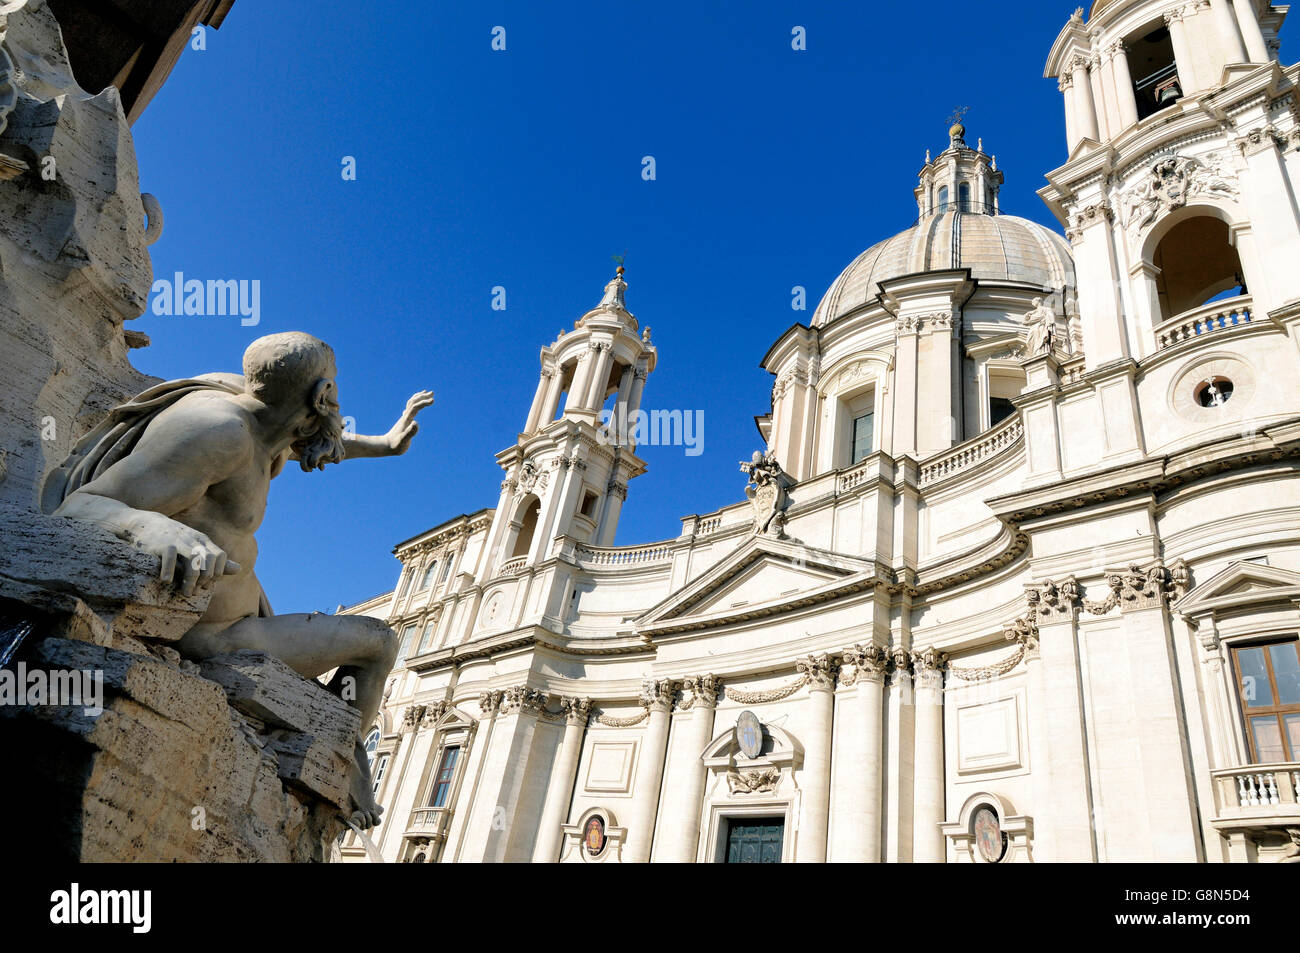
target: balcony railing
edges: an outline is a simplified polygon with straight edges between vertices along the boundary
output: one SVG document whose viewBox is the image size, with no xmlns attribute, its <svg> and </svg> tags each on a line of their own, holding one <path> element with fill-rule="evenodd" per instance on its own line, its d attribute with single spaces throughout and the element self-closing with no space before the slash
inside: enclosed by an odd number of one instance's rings
<svg viewBox="0 0 1300 953">
<path fill-rule="evenodd" d="M 1024 436 L 1023 420 L 1019 413 L 1014 413 L 1006 419 L 983 433 L 948 450 L 939 453 L 922 461 L 920 469 L 920 484 L 926 485 L 970 468 L 1019 444 Z"/>
<path fill-rule="evenodd" d="M 1243 766 L 1216 770 L 1211 773 L 1217 790 L 1220 820 L 1236 816 L 1294 818 L 1300 815 L 1300 806 L 1297 802 L 1297 792 L 1300 788 L 1300 763 L 1276 763 Z"/>
<path fill-rule="evenodd" d="M 525 566 L 527 559 L 527 555 L 510 559 L 501 565 L 498 576 L 515 576 L 522 572 Z"/>
<path fill-rule="evenodd" d="M 616 548 L 601 548 L 582 546 L 578 548 L 578 560 L 585 566 L 627 566 L 663 563 L 670 561 L 673 553 L 672 541 L 638 547 Z"/>
<path fill-rule="evenodd" d="M 450 809 L 445 808 L 418 808 L 412 810 L 404 835 L 409 838 L 426 839 L 433 839 L 441 837 L 445 832 L 447 822 L 451 814 Z"/>
<path fill-rule="evenodd" d="M 1195 337 L 1252 323 L 1251 296 L 1242 295 L 1237 297 L 1211 303 L 1173 317 L 1156 326 L 1155 335 L 1158 349 L 1164 349 Z"/>
</svg>

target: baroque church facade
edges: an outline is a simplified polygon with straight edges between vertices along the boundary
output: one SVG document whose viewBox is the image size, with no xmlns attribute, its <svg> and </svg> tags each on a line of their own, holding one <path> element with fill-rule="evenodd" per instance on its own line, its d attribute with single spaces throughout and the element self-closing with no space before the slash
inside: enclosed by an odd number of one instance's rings
<svg viewBox="0 0 1300 953">
<path fill-rule="evenodd" d="M 810 321 L 783 332 L 762 360 L 775 379 L 745 497 L 715 512 L 684 517 L 677 537 L 637 547 L 611 545 L 630 481 L 645 470 L 630 427 L 658 353 L 628 307 L 621 267 L 599 304 L 541 352 L 541 378 L 518 440 L 496 456 L 504 475 L 495 507 L 463 515 L 397 545 L 403 569 L 394 591 L 340 611 L 384 618 L 401 634 L 402 654 L 368 743 L 384 819 L 370 847 L 388 861 L 687 862 L 1275 862 L 1300 855 L 1300 487 L 1295 478 L 1300 436 L 1300 69 L 1277 62 L 1277 35 L 1287 10 L 1262 0 L 1098 0 L 1063 26 L 1045 65 L 1065 99 L 1068 153 L 1040 193 L 1065 235 L 1000 211 L 1001 170 L 959 123 L 918 174 L 917 224 L 859 254 L 828 289 Z M 368 849 L 351 834 L 342 844 L 344 859 L 365 859 Z"/>
</svg>

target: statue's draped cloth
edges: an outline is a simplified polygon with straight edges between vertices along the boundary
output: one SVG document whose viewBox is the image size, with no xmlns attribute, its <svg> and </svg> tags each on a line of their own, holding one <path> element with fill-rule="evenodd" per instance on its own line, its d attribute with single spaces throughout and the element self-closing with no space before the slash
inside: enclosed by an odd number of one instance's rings
<svg viewBox="0 0 1300 953">
<path fill-rule="evenodd" d="M 117 462 L 130 454 L 155 418 L 187 395 L 202 391 L 215 391 L 235 395 L 243 393 L 242 389 L 219 379 L 192 378 L 164 382 L 146 390 L 130 400 L 113 408 L 103 421 L 78 440 L 64 463 L 48 475 L 42 487 L 40 503 L 42 512 L 50 516 L 74 492 L 97 478 Z M 263 592 L 259 616 L 271 616 L 270 606 Z"/>
</svg>

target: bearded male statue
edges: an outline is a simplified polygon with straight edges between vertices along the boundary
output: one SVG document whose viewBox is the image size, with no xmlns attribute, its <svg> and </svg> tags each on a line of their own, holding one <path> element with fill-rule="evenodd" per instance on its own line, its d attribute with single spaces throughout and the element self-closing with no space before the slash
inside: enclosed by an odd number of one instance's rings
<svg viewBox="0 0 1300 953">
<path fill-rule="evenodd" d="M 217 373 L 157 385 L 110 412 L 107 419 L 78 442 L 68 461 L 45 481 L 41 509 L 54 515 L 91 521 L 160 559 L 160 576 L 191 594 L 198 585 L 213 587 L 205 615 L 174 645 L 182 655 L 196 662 L 243 649 L 274 655 L 307 679 L 337 669 L 329 686 L 360 710 L 363 733 L 374 721 L 398 648 L 394 631 L 381 621 L 369 617 L 310 614 L 273 615 L 254 570 L 257 552 L 254 535 L 264 516 L 270 482 L 292 458 L 307 472 L 347 458 L 404 454 L 417 430 L 416 414 L 434 401 L 430 391 L 412 395 L 396 425 L 383 437 L 347 434 L 338 406 L 334 353 L 328 345 L 306 333 L 292 332 L 263 336 L 249 345 L 243 357 L 243 375 Z M 358 736 L 350 788 L 354 823 L 366 829 L 377 824 L 382 810 L 373 797 L 367 754 Z"/>
</svg>

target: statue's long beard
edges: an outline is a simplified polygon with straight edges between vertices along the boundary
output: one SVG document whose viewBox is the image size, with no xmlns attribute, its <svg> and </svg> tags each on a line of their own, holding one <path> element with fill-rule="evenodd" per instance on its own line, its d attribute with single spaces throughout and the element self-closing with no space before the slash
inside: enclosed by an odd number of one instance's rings
<svg viewBox="0 0 1300 953">
<path fill-rule="evenodd" d="M 344 421 L 336 406 L 326 412 L 317 416 L 314 426 L 302 433 L 292 447 L 299 458 L 300 468 L 306 472 L 323 468 L 327 463 L 340 463 L 346 455 L 343 440 Z"/>
</svg>

